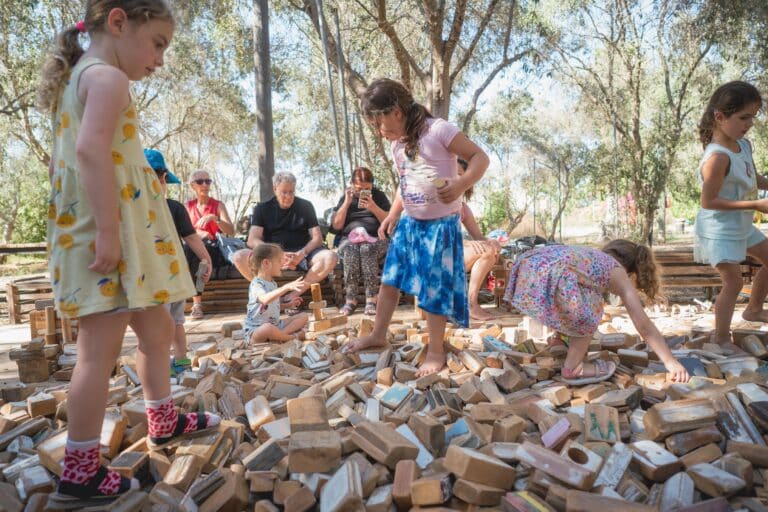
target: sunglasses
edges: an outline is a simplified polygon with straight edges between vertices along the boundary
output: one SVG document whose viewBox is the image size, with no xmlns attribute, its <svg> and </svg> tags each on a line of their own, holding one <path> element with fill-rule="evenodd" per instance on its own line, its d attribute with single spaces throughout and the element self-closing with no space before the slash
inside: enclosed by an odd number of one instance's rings
<svg viewBox="0 0 768 512">
<path fill-rule="evenodd" d="M 206 185 L 211 185 L 213 180 L 211 179 L 195 179 L 197 180 L 193 180 L 193 182 L 199 185 L 208 184 Z"/>
</svg>

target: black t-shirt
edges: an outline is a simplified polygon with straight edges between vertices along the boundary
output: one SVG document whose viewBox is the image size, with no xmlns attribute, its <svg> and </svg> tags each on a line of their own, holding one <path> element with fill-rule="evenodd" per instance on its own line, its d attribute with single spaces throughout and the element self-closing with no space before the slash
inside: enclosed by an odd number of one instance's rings
<svg viewBox="0 0 768 512">
<path fill-rule="evenodd" d="M 179 202 L 168 197 L 166 200 L 176 229 L 179 236 L 182 240 L 189 235 L 197 233 L 191 222 L 189 215 L 185 206 Z"/>
<path fill-rule="evenodd" d="M 353 197 L 352 203 L 347 211 L 343 227 L 338 233 L 342 238 L 348 236 L 351 231 L 358 227 L 364 227 L 370 236 L 376 237 L 380 222 L 370 210 L 363 208 L 359 208 L 357 197 Z M 381 209 L 388 212 L 391 207 L 391 203 L 385 194 L 377 188 L 373 188 L 371 198 Z M 338 211 L 344 201 L 345 196 L 342 196 L 338 202 L 335 210 Z"/>
<path fill-rule="evenodd" d="M 303 248 L 311 239 L 309 229 L 319 226 L 314 207 L 309 201 L 296 197 L 292 205 L 287 209 L 281 209 L 275 197 L 273 198 L 265 202 L 259 203 L 254 207 L 251 219 L 251 226 L 258 226 L 263 228 L 262 241 L 279 244 L 285 251 L 294 252 Z"/>
</svg>

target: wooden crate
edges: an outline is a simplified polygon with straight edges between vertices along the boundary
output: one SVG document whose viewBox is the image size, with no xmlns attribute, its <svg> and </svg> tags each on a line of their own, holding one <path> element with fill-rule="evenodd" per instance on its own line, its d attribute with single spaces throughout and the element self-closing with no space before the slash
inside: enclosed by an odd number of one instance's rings
<svg viewBox="0 0 768 512">
<path fill-rule="evenodd" d="M 38 275 L 14 280 L 7 284 L 6 289 L 6 298 L 8 306 L 9 323 L 14 324 L 24 323 L 29 321 L 29 312 L 35 310 L 35 302 L 39 300 L 53 300 L 53 295 L 50 281 L 46 276 Z"/>
</svg>

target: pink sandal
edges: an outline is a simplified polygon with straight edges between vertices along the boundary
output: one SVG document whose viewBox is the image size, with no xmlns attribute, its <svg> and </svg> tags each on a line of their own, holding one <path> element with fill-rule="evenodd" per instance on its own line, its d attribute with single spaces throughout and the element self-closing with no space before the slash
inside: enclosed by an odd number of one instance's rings
<svg viewBox="0 0 768 512">
<path fill-rule="evenodd" d="M 615 372 L 617 367 L 616 363 L 599 359 L 592 362 L 592 369 L 585 371 L 585 363 L 579 363 L 576 368 L 570 369 L 564 366 L 561 371 L 561 381 L 570 385 L 582 385 L 600 382 L 611 378 Z"/>
</svg>

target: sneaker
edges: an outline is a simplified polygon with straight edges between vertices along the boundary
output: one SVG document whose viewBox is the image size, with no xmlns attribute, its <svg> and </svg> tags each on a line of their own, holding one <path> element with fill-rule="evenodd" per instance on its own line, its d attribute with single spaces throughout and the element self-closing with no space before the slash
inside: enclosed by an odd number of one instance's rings
<svg viewBox="0 0 768 512">
<path fill-rule="evenodd" d="M 203 308 L 201 303 L 194 303 L 191 310 L 191 318 L 194 319 L 201 319 L 204 317 Z"/>
</svg>

